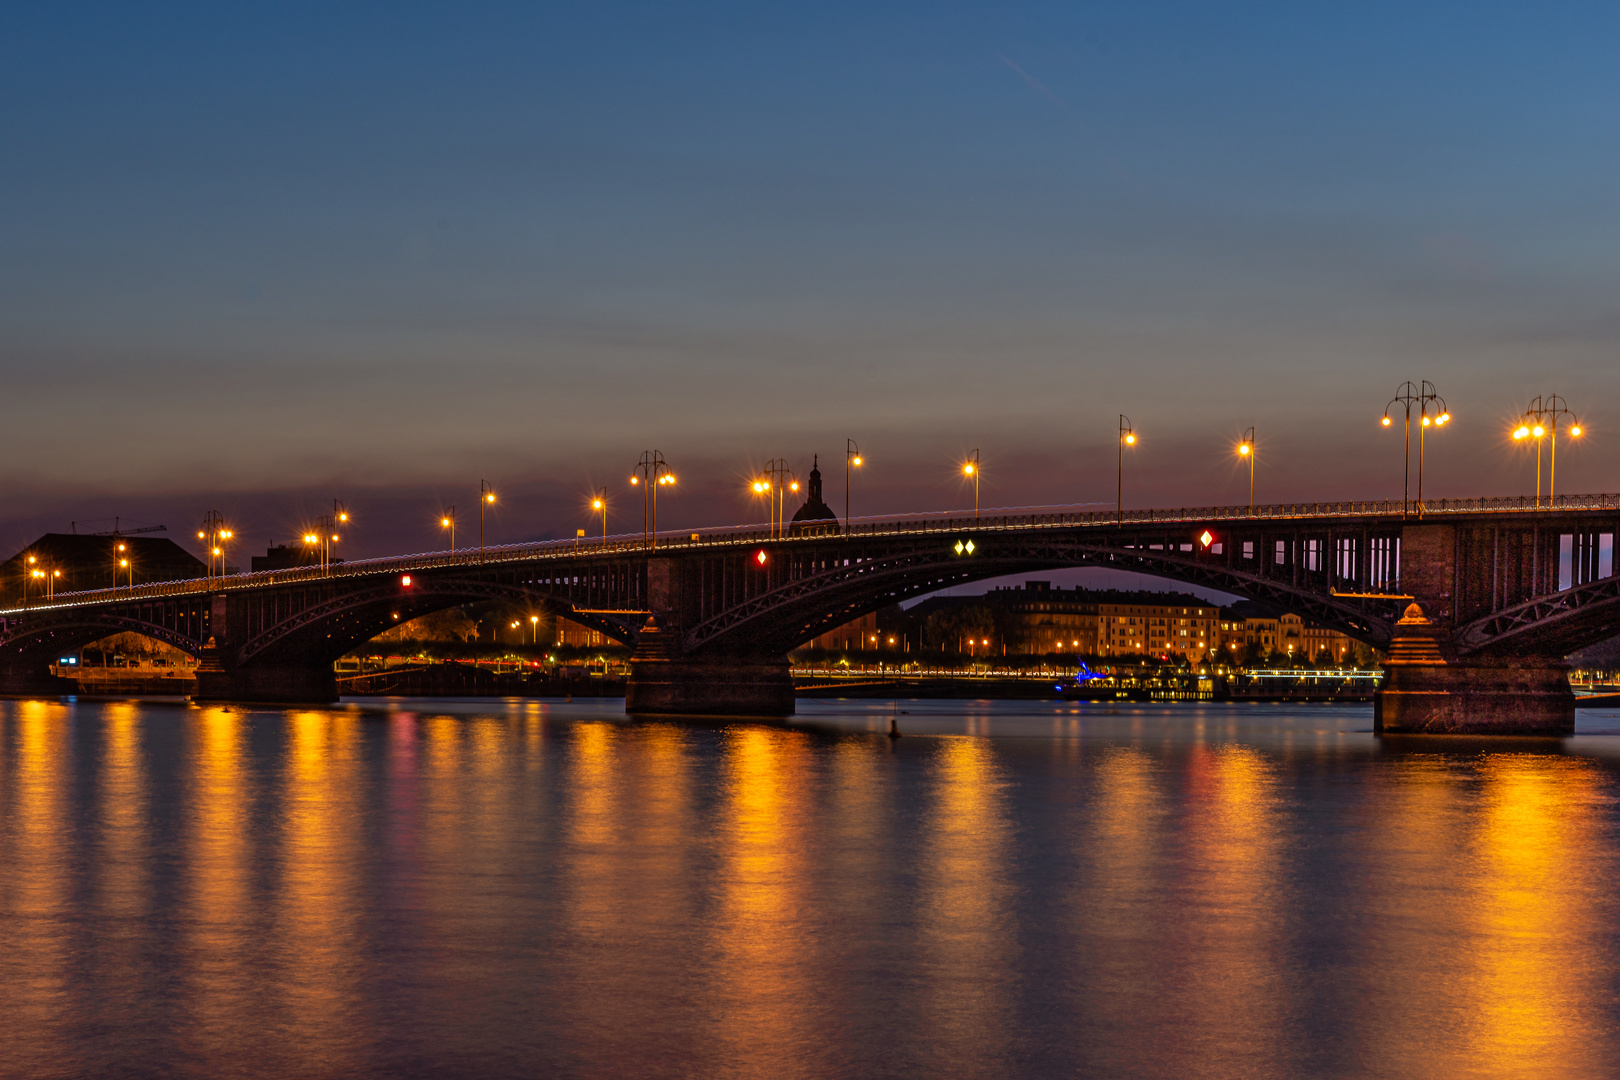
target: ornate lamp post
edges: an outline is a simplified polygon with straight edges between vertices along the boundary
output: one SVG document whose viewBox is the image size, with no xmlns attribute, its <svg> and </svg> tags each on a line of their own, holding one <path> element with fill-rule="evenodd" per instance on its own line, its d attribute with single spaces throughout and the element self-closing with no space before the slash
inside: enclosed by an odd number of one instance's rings
<svg viewBox="0 0 1620 1080">
<path fill-rule="evenodd" d="M 1251 518 L 1254 513 L 1254 485 L 1256 452 L 1255 443 L 1255 429 L 1252 425 L 1244 434 L 1237 450 L 1239 456 L 1247 460 L 1249 472 L 1249 504 L 1248 513 Z"/>
<path fill-rule="evenodd" d="M 340 539 L 340 535 L 335 532 L 336 515 L 322 515 L 316 519 L 316 526 L 314 530 L 305 534 L 304 539 L 306 545 L 314 549 L 319 556 L 322 575 L 329 573 L 331 562 L 331 545 Z"/>
<path fill-rule="evenodd" d="M 677 481 L 660 451 L 652 450 L 643 453 L 636 467 L 637 475 L 631 475 L 630 484 L 642 487 L 644 499 L 644 545 L 650 549 L 656 547 L 656 502 L 658 486 L 672 486 Z"/>
<path fill-rule="evenodd" d="M 204 542 L 208 560 L 207 577 L 222 576 L 224 572 L 224 550 L 225 542 L 233 538 L 233 532 L 225 524 L 222 517 L 217 510 L 211 510 L 206 514 L 202 524 L 202 528 L 198 533 L 198 539 Z"/>
<path fill-rule="evenodd" d="M 1423 480 L 1426 432 L 1431 426 L 1440 427 L 1449 423 L 1451 417 L 1443 399 L 1436 392 L 1432 382 L 1424 380 L 1415 386 L 1410 380 L 1402 384 L 1387 406 L 1380 423 L 1386 427 L 1392 426 L 1391 408 L 1397 404 L 1403 405 L 1404 427 L 1403 474 L 1403 518 L 1412 506 L 1410 495 L 1410 445 L 1411 411 L 1413 405 L 1419 406 L 1420 422 L 1420 446 L 1416 511 L 1418 517 L 1423 515 Z"/>
<path fill-rule="evenodd" d="M 974 521 L 976 525 L 979 518 L 980 480 L 981 469 L 980 464 L 980 451 L 976 448 L 970 454 L 962 467 L 963 475 L 972 479 L 974 487 Z"/>
<path fill-rule="evenodd" d="M 602 537 L 603 548 L 605 552 L 607 545 L 608 527 L 607 488 L 604 484 L 597 492 L 592 502 L 592 510 L 600 512 L 602 519 Z"/>
<path fill-rule="evenodd" d="M 479 555 L 480 563 L 483 559 L 485 546 L 485 510 L 487 506 L 495 503 L 496 495 L 487 480 L 481 480 L 480 497 L 479 544 Z"/>
<path fill-rule="evenodd" d="M 786 460 L 781 458 L 768 461 L 761 475 L 761 479 L 756 482 L 755 490 L 766 495 L 770 504 L 770 530 L 772 536 L 780 535 L 784 530 L 782 526 L 785 516 L 785 501 L 788 490 L 797 491 L 799 486 Z"/>
<path fill-rule="evenodd" d="M 1536 485 L 1536 507 L 1540 509 L 1541 455 L 1541 440 L 1550 434 L 1551 442 L 1548 494 L 1548 508 L 1555 507 L 1556 445 L 1559 421 L 1568 417 L 1570 424 L 1568 431 L 1571 437 L 1579 438 L 1584 430 L 1561 396 L 1555 394 L 1544 397 L 1538 395 L 1531 403 L 1512 434 L 1515 441 L 1534 437 L 1537 448 Z"/>
<path fill-rule="evenodd" d="M 1122 497 L 1123 449 L 1127 446 L 1134 446 L 1138 440 L 1130 421 L 1124 414 L 1119 414 L 1119 432 L 1117 458 L 1116 524 L 1122 527 L 1123 522 Z"/>
<path fill-rule="evenodd" d="M 851 469 L 860 467 L 864 464 L 858 445 L 851 439 L 846 439 L 846 500 L 845 531 L 846 537 L 850 532 L 850 523 L 851 519 L 850 506 Z"/>
</svg>

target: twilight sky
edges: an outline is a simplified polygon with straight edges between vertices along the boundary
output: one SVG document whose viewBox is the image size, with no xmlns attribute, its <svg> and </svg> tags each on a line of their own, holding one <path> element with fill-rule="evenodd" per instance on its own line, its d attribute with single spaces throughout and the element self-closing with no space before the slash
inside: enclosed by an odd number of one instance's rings
<svg viewBox="0 0 1620 1080">
<path fill-rule="evenodd" d="M 742 480 L 767 457 L 829 461 L 827 496 L 841 510 L 843 439 L 857 438 L 871 463 L 856 490 L 856 514 L 971 506 L 955 470 L 962 452 L 981 449 L 986 507 L 1114 501 L 1116 414 L 1128 413 L 1143 440 L 1126 465 L 1127 505 L 1233 504 L 1247 497 L 1231 445 L 1248 424 L 1258 426 L 1260 500 L 1400 496 L 1400 439 L 1376 422 L 1401 380 L 1432 378 L 1456 415 L 1430 456 L 1431 495 L 1509 494 L 1533 487 L 1532 466 L 1505 444 L 1506 423 L 1537 393 L 1565 394 L 1592 433 L 1559 457 L 1561 491 L 1620 490 L 1620 36 L 1615 5 L 1301 4 L 503 4 L 20 4 L 0 7 L 0 545 L 9 553 L 44 529 L 117 514 L 187 533 L 216 506 L 237 523 L 246 557 L 342 496 L 358 515 L 349 557 L 438 547 L 437 509 L 456 502 L 467 522 L 483 477 L 503 493 L 492 541 L 572 534 L 593 484 L 616 495 L 615 532 L 641 527 L 622 482 L 643 448 L 661 448 L 682 477 L 659 517 L 670 527 L 761 520 Z"/>
</svg>

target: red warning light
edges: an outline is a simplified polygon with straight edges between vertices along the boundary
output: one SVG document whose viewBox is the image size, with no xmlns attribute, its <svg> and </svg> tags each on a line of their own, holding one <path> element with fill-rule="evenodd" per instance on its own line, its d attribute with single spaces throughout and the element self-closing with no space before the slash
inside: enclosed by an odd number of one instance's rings
<svg viewBox="0 0 1620 1080">
<path fill-rule="evenodd" d="M 401 583 L 403 587 L 411 587 L 412 583 L 412 577 L 409 575 L 403 575 L 401 579 Z"/>
<path fill-rule="evenodd" d="M 760 549 L 754 557 L 756 564 L 761 567 L 765 566 L 768 560 L 768 554 L 766 550 Z"/>
</svg>

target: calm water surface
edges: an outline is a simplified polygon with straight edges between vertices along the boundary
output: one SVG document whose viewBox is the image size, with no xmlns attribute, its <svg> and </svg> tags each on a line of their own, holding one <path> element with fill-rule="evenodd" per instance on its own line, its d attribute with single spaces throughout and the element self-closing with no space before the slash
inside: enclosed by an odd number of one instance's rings
<svg viewBox="0 0 1620 1080">
<path fill-rule="evenodd" d="M 142 703 L 0 702 L 0 1076 L 387 1077 L 1614 1077 L 1620 1070 L 1620 714 L 1588 712 L 1571 741 L 1375 741 L 1368 707 L 1087 706 L 1033 703 L 807 703 L 791 726 L 629 723 L 614 704 L 404 701 L 289 712 Z M 902 709 L 899 743 L 876 735 Z"/>
</svg>

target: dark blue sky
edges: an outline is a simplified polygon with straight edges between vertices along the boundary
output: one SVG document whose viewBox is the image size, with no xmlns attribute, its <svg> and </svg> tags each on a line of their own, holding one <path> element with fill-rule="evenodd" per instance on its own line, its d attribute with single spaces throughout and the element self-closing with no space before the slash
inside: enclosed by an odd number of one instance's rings
<svg viewBox="0 0 1620 1080">
<path fill-rule="evenodd" d="M 1259 426 L 1261 499 L 1399 496 L 1399 441 L 1375 422 L 1401 379 L 1433 378 L 1458 417 L 1431 458 L 1433 494 L 1528 491 L 1531 468 L 1503 442 L 1507 420 L 1535 393 L 1562 392 L 1590 424 L 1589 444 L 1561 455 L 1560 489 L 1614 491 L 1620 361 L 1620 10 L 1611 5 L 1299 4 L 413 5 L 10 4 L 0 15 L 0 356 L 8 420 L 0 431 L 0 536 L 14 547 L 41 529 L 114 512 L 181 528 L 216 505 L 236 518 L 249 545 L 286 537 L 335 494 L 363 511 L 352 554 L 427 547 L 440 502 L 474 503 L 479 478 L 502 486 L 501 539 L 572 534 L 590 484 L 620 485 L 642 448 L 661 447 L 683 477 L 661 520 L 690 526 L 754 518 L 741 479 L 766 457 L 840 456 L 851 436 L 872 459 L 856 512 L 963 506 L 956 456 L 982 449 L 988 506 L 1113 500 L 1115 415 L 1128 412 L 1141 434 L 1126 497 L 1138 505 L 1237 502 L 1245 497 L 1230 444 L 1249 423 Z"/>
</svg>

